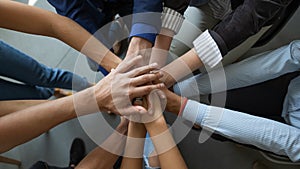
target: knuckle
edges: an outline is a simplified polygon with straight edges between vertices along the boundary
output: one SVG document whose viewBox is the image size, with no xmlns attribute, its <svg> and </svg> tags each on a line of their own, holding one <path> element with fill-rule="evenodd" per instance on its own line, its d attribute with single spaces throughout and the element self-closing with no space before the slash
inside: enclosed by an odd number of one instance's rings
<svg viewBox="0 0 300 169">
<path fill-rule="evenodd" d="M 143 80 L 147 82 L 151 80 L 151 76 L 147 75 L 144 75 L 143 78 Z"/>
<path fill-rule="evenodd" d="M 152 90 L 152 86 L 147 86 L 145 90 L 146 90 L 147 93 L 150 93 Z"/>
</svg>

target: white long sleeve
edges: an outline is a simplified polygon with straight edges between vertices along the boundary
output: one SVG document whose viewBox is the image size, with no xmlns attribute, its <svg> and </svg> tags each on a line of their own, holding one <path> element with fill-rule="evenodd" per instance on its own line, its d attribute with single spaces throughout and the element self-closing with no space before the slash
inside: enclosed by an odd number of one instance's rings
<svg viewBox="0 0 300 169">
<path fill-rule="evenodd" d="M 276 154 L 288 156 L 292 161 L 300 161 L 300 129 L 281 123 L 271 120 L 263 118 L 250 115 L 243 113 L 223 108 L 214 107 L 199 103 L 195 101 L 189 100 L 183 112 L 183 118 L 187 120 L 191 121 L 203 127 L 209 128 L 213 130 L 217 133 L 240 143 L 246 144 L 253 145 L 261 149 L 276 153 Z"/>
</svg>

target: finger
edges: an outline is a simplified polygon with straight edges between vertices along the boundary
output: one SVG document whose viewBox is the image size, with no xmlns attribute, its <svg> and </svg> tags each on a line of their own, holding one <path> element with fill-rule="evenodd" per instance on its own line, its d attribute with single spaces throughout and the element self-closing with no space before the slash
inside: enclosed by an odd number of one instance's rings
<svg viewBox="0 0 300 169">
<path fill-rule="evenodd" d="M 131 79 L 131 83 L 129 83 L 133 86 L 138 86 L 146 84 L 153 81 L 157 80 L 163 76 L 163 74 L 159 73 L 155 74 L 145 74 Z"/>
<path fill-rule="evenodd" d="M 164 84 L 162 83 L 158 84 L 151 84 L 144 86 L 136 87 L 132 89 L 131 88 L 130 95 L 131 100 L 132 98 L 141 97 L 147 95 L 152 91 L 156 89 L 159 89 L 164 87 Z"/>
<path fill-rule="evenodd" d="M 124 110 L 122 114 L 128 116 L 128 115 L 141 114 L 146 114 L 147 112 L 147 111 L 144 107 L 140 106 L 130 106 L 128 107 Z"/>
<path fill-rule="evenodd" d="M 157 93 L 160 100 L 161 108 L 164 112 L 165 109 L 167 104 L 167 98 L 165 93 L 161 90 L 156 90 Z"/>
<path fill-rule="evenodd" d="M 117 67 L 116 71 L 121 72 L 119 73 L 124 73 L 129 71 L 130 70 L 136 65 L 137 65 L 138 62 L 141 62 L 142 58 L 142 57 L 143 56 L 139 55 L 128 59 L 126 59 L 120 63 L 121 64 Z"/>
<path fill-rule="evenodd" d="M 143 66 L 132 70 L 128 72 L 129 77 L 135 77 L 146 73 L 150 73 L 149 72 L 158 68 L 158 64 L 156 63 L 151 63 L 153 64 Z"/>
<path fill-rule="evenodd" d="M 164 92 L 161 90 L 156 90 L 156 91 L 158 95 L 161 100 L 166 100 L 166 96 Z"/>
</svg>

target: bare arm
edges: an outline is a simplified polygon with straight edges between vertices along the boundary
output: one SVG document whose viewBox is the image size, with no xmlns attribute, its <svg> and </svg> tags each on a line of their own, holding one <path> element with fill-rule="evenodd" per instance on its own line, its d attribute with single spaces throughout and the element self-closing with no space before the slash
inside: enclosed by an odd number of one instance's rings
<svg viewBox="0 0 300 169">
<path fill-rule="evenodd" d="M 128 120 L 122 118 L 120 123 L 117 127 L 112 135 L 106 139 L 102 145 L 103 145 L 111 150 L 113 150 L 113 152 L 109 152 L 104 149 L 100 147 L 95 148 L 92 152 L 91 152 L 80 162 L 76 168 L 77 169 L 82 169 L 86 168 L 91 169 L 112 169 L 115 163 L 119 156 L 116 154 L 120 154 L 123 152 L 125 145 L 126 141 L 126 137 L 128 122 Z"/>
<path fill-rule="evenodd" d="M 127 115 L 130 113 L 140 113 L 147 111 L 141 107 L 124 104 L 124 100 L 143 96 L 148 94 L 155 89 L 161 88 L 161 85 L 154 85 L 138 86 L 141 85 L 146 84 L 160 77 L 153 74 L 146 74 L 156 67 L 146 66 L 129 71 L 128 70 L 139 61 L 139 56 L 131 60 L 122 62 L 116 70 L 108 75 L 94 86 L 75 94 L 75 95 L 56 100 L 50 101 L 9 114 L 0 118 L 0 152 L 4 152 L 18 145 L 26 142 L 36 137 L 55 126 L 61 123 L 76 117 L 100 111 L 111 111 L 118 114 Z M 121 90 L 116 93 L 115 89 Z M 123 107 L 115 107 L 121 105 Z"/>
<path fill-rule="evenodd" d="M 21 110 L 22 110 L 29 107 L 43 103 L 48 101 L 50 100 L 14 100 L 10 101 L 0 101 L 0 118 L 5 115 Z"/>
<path fill-rule="evenodd" d="M 93 37 L 87 31 L 71 20 L 67 18 L 45 10 L 30 6 L 21 3 L 10 1 L 0 1 L 0 27 L 23 32 L 27 33 L 47 36 L 56 38 L 62 41 L 91 58 L 92 59 L 103 66 L 106 70 L 110 71 L 111 69 L 116 67 L 122 60 L 116 56 L 111 52 L 101 43 Z"/>
<path fill-rule="evenodd" d="M 144 139 L 146 135 L 146 130 L 143 124 L 130 121 L 128 131 L 128 136 L 125 149 L 124 156 L 121 167 L 121 169 L 127 169 L 130 165 L 130 169 L 141 169 L 143 165 L 143 155 L 144 143 Z"/>
<path fill-rule="evenodd" d="M 192 49 L 186 53 L 169 64 L 162 68 L 162 70 L 164 73 L 164 77 L 161 79 L 165 84 L 168 87 L 172 86 L 173 84 L 181 79 L 186 76 L 190 74 L 194 71 L 203 66 L 203 64 L 201 60 L 199 58 L 197 54 L 194 49 Z"/>
<path fill-rule="evenodd" d="M 169 50 L 174 34 L 174 32 L 168 29 L 162 28 L 160 34 L 156 36 L 156 40 L 153 48 L 151 54 L 150 61 L 148 62 L 153 63 L 158 63 L 159 67 L 160 68 L 164 66 L 165 66 L 168 55 Z"/>
<path fill-rule="evenodd" d="M 145 124 L 145 126 L 150 135 L 155 148 L 157 153 L 158 153 L 159 161 L 162 169 L 187 169 L 187 167 L 177 147 L 175 142 L 174 141 L 172 136 L 168 130 L 168 129 L 167 125 L 163 116 L 161 116 L 161 117 L 152 122 L 148 123 Z"/>
</svg>

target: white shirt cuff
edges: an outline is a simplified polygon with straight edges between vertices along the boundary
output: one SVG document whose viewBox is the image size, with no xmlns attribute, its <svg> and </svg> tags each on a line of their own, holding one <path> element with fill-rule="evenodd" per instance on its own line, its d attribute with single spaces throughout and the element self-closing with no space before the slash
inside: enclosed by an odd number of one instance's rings
<svg viewBox="0 0 300 169">
<path fill-rule="evenodd" d="M 186 105 L 182 113 L 182 115 L 183 119 L 187 120 L 195 124 L 200 125 L 201 125 L 202 121 L 207 110 L 206 111 L 207 107 L 202 105 L 196 101 L 190 100 L 188 100 Z"/>
<path fill-rule="evenodd" d="M 203 63 L 211 68 L 215 67 L 222 59 L 222 55 L 216 43 L 210 34 L 208 30 L 204 31 L 199 37 L 194 40 L 193 43 L 195 49 L 200 59 Z"/>
<path fill-rule="evenodd" d="M 184 18 L 180 13 L 170 8 L 166 7 L 163 8 L 162 21 L 162 27 L 173 31 L 176 35 L 178 33 L 182 25 Z"/>
</svg>

